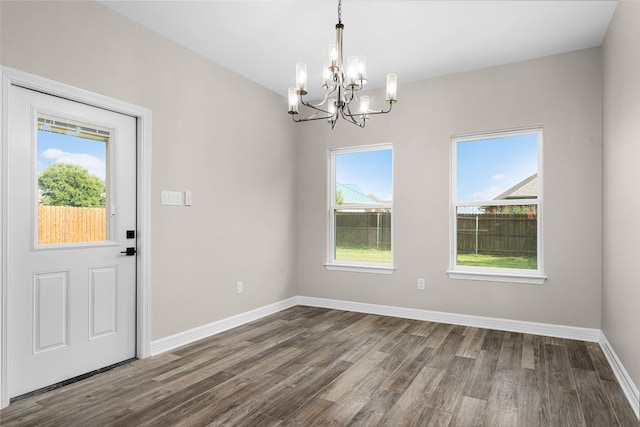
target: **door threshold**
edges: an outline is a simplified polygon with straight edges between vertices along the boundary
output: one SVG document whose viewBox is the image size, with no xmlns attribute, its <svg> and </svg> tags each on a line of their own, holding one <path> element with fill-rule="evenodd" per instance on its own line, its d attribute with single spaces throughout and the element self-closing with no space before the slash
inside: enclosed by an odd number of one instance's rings
<svg viewBox="0 0 640 427">
<path fill-rule="evenodd" d="M 68 385 L 91 377 L 95 375 L 109 371 L 113 369 L 137 360 L 137 357 L 135 357 L 93 371 L 68 379 L 42 388 L 17 396 L 10 399 L 10 404 L 57 389 Z"/>
</svg>

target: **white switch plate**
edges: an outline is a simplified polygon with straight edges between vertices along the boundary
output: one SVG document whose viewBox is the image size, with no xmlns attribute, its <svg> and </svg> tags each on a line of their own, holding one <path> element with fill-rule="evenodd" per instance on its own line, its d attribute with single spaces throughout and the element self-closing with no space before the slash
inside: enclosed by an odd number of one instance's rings
<svg viewBox="0 0 640 427">
<path fill-rule="evenodd" d="M 166 191 L 162 190 L 161 205 L 178 206 L 182 206 L 183 202 L 183 193 L 175 191 Z"/>
<path fill-rule="evenodd" d="M 242 281 L 238 281 L 237 284 L 237 289 L 236 287 L 237 294 L 239 294 L 243 293 L 243 283 Z"/>
<path fill-rule="evenodd" d="M 418 279 L 417 288 L 420 290 L 424 290 L 425 288 L 425 279 L 421 278 Z"/>
<path fill-rule="evenodd" d="M 191 206 L 192 204 L 192 195 L 190 190 L 186 190 L 185 193 L 185 206 Z"/>
</svg>

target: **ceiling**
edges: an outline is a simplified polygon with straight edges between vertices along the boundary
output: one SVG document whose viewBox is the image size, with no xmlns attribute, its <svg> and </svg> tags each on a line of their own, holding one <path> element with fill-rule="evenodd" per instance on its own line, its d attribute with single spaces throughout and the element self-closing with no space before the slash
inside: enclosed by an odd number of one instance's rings
<svg viewBox="0 0 640 427">
<path fill-rule="evenodd" d="M 368 88 L 384 87 L 387 72 L 397 72 L 399 85 L 413 81 L 588 48 L 601 45 L 616 6 L 617 1 L 523 1 L 494 1 L 344 0 L 342 6 L 342 21 L 344 25 L 344 57 L 351 55 L 367 55 Z M 295 63 L 307 62 L 310 94 L 315 98 L 321 97 L 322 72 L 328 57 L 328 42 L 335 39 L 335 25 L 337 21 L 337 0 L 181 1 L 99 1 L 116 12 L 284 96 L 295 83 Z"/>
</svg>

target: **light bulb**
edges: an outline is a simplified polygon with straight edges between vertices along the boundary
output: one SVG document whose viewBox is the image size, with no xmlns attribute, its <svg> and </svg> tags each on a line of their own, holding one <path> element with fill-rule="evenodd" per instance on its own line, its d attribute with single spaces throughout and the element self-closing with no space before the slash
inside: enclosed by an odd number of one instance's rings
<svg viewBox="0 0 640 427">
<path fill-rule="evenodd" d="M 296 63 L 296 88 L 299 94 L 305 95 L 307 92 L 307 67 L 305 63 Z"/>
<path fill-rule="evenodd" d="M 358 57 L 354 56 L 349 56 L 347 59 L 347 66 L 346 70 L 347 74 L 347 87 L 351 89 L 357 89 L 357 85 L 358 63 Z"/>
<path fill-rule="evenodd" d="M 360 97 L 360 112 L 361 114 L 365 114 L 369 113 L 369 96 L 364 95 Z"/>
<path fill-rule="evenodd" d="M 389 74 L 387 75 L 386 98 L 386 103 L 397 103 L 397 74 Z"/>
<path fill-rule="evenodd" d="M 298 97 L 296 88 L 292 87 L 291 86 L 288 90 L 288 110 L 289 114 L 297 114 L 298 112 Z"/>
<path fill-rule="evenodd" d="M 359 81 L 359 85 L 363 86 L 367 79 L 366 78 L 366 57 L 364 56 L 359 56 L 358 59 L 358 74 L 357 78 Z"/>
<path fill-rule="evenodd" d="M 337 50 L 337 45 L 336 41 L 333 41 L 329 43 L 329 55 L 330 67 L 335 68 L 337 64 L 338 51 Z"/>
<path fill-rule="evenodd" d="M 324 67 L 323 78 L 324 76 L 325 87 L 327 87 L 327 89 L 330 85 L 331 75 L 332 74 L 330 68 L 328 67 Z"/>
</svg>

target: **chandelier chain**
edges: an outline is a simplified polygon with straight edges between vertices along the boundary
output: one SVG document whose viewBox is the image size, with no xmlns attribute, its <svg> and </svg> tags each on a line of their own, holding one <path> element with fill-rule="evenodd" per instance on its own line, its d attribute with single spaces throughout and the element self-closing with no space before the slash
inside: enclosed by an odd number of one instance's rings
<svg viewBox="0 0 640 427">
<path fill-rule="evenodd" d="M 342 11 L 341 6 L 342 1 L 340 0 L 339 0 L 338 5 L 338 23 L 341 24 L 341 15 Z"/>
</svg>

